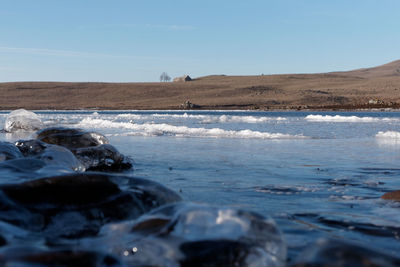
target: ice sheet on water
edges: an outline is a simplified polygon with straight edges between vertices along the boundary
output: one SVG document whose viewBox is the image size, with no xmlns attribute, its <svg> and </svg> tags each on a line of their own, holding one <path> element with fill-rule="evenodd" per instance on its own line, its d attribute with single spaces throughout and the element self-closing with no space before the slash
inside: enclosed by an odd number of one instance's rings
<svg viewBox="0 0 400 267">
<path fill-rule="evenodd" d="M 304 118 L 308 121 L 321 122 L 366 122 L 364 123 L 373 122 L 382 122 L 399 121 L 399 119 L 395 118 L 381 118 L 367 117 L 349 116 L 345 116 L 337 115 L 333 116 L 329 115 L 309 115 Z"/>
<path fill-rule="evenodd" d="M 7 132 L 24 131 L 33 131 L 41 129 L 43 126 L 43 124 L 39 116 L 32 112 L 24 109 L 20 109 L 12 111 L 9 115 L 8 113 L 8 115 L 5 122 L 5 129 Z"/>
<path fill-rule="evenodd" d="M 193 128 L 185 126 L 177 126 L 164 123 L 148 123 L 138 124 L 130 122 L 117 122 L 103 119 L 85 118 L 76 126 L 83 128 L 109 128 L 121 130 L 127 130 L 129 131 L 122 134 L 118 132 L 118 135 L 156 136 L 166 136 L 189 137 L 223 138 L 232 138 L 255 139 L 303 139 L 308 137 L 301 135 L 294 135 L 279 133 L 274 133 L 255 131 L 247 129 L 245 130 L 226 130 L 219 128 L 214 128 L 210 129 L 204 128 Z"/>
<path fill-rule="evenodd" d="M 383 138 L 392 139 L 396 139 L 400 141 L 400 132 L 394 131 L 388 131 L 382 132 L 384 131 L 379 131 L 376 135 L 377 138 Z"/>
<path fill-rule="evenodd" d="M 400 132 L 394 131 L 388 131 L 382 132 L 384 131 L 379 131 L 376 135 L 376 139 L 378 143 L 379 144 L 385 146 L 391 146 L 396 145 L 394 146 L 400 145 Z"/>
</svg>

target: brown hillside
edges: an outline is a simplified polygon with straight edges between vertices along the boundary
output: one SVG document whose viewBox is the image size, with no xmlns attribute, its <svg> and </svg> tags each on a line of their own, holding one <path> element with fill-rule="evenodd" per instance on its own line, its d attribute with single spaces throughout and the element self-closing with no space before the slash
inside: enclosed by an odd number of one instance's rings
<svg viewBox="0 0 400 267">
<path fill-rule="evenodd" d="M 387 77 L 391 77 L 395 76 L 396 77 L 400 76 L 400 60 L 397 60 L 384 65 L 372 68 L 364 68 L 356 70 L 345 72 L 335 72 L 338 74 L 342 73 L 341 74 L 360 77 L 367 78 Z"/>
<path fill-rule="evenodd" d="M 294 109 L 305 108 L 332 109 L 341 108 L 346 109 L 384 107 L 400 108 L 400 60 L 394 62 L 374 68 L 361 69 L 352 71 L 317 74 L 298 74 L 251 76 L 208 76 L 195 79 L 189 82 L 163 83 L 76 83 L 54 82 L 26 82 L 0 83 L 0 109 L 14 109 L 18 108 L 37 109 L 180 109 L 182 104 L 188 100 L 198 108 L 207 109 Z"/>
</svg>

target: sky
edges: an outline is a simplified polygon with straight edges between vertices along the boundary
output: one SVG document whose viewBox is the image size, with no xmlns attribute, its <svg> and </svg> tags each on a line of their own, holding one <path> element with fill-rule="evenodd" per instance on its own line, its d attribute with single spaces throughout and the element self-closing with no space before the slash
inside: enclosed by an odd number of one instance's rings
<svg viewBox="0 0 400 267">
<path fill-rule="evenodd" d="M 346 70 L 379 65 L 400 59 L 400 0 L 250 0 L 246 1 L 226 0 L 178 1 L 152 0 L 11 0 L 0 0 L 0 82 L 20 81 L 141 82 L 158 81 L 162 72 L 167 72 L 172 78 L 186 74 L 195 77 L 218 74 L 233 75 L 250 75 L 292 73 L 313 73 Z"/>
</svg>

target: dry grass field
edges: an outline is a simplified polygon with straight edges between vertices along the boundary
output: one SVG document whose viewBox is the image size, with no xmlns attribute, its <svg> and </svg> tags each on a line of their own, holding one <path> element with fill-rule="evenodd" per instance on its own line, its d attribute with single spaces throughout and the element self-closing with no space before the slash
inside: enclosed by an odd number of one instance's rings
<svg viewBox="0 0 400 267">
<path fill-rule="evenodd" d="M 250 76 L 208 76 L 195 79 L 189 82 L 149 83 L 78 83 L 56 82 L 22 82 L 0 83 L 0 109 L 4 110 L 20 108 L 31 109 L 182 109 L 182 104 L 188 101 L 195 104 L 194 108 L 203 109 L 349 109 L 372 108 L 400 108 L 400 60 L 377 67 L 344 72 L 338 72 L 315 74 L 297 74 Z"/>
</svg>

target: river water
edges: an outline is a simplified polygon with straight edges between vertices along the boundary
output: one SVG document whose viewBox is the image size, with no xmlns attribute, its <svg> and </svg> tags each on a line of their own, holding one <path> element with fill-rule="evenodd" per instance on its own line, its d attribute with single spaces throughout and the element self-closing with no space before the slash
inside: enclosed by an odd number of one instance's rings
<svg viewBox="0 0 400 267">
<path fill-rule="evenodd" d="M 134 160 L 134 170 L 128 174 L 156 181 L 178 192 L 185 201 L 232 206 L 254 211 L 273 218 L 282 232 L 288 247 L 288 258 L 294 258 L 309 244 L 322 237 L 341 239 L 363 244 L 370 248 L 396 256 L 400 250 L 400 204 L 379 198 L 386 192 L 400 189 L 400 112 L 269 112 L 223 111 L 38 111 L 37 113 L 46 126 L 60 126 L 80 128 L 104 134 L 119 151 Z M 9 142 L 30 138 L 29 134 L 12 134 L 0 133 L 0 140 Z M 0 125 L 3 125 L 8 112 L 0 112 Z"/>
</svg>

